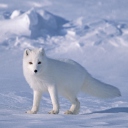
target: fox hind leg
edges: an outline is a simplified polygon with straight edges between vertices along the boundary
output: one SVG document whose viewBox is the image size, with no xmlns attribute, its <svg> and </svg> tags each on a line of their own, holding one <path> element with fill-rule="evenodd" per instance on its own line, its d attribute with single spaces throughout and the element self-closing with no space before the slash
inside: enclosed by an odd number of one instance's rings
<svg viewBox="0 0 128 128">
<path fill-rule="evenodd" d="M 80 103 L 78 99 L 76 98 L 70 100 L 72 104 L 69 110 L 68 110 L 63 114 L 78 114 L 80 109 Z"/>
</svg>

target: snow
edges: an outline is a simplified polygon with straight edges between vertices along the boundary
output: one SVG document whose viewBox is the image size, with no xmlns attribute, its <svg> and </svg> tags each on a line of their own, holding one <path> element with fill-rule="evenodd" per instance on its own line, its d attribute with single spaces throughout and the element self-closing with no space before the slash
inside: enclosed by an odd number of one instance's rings
<svg viewBox="0 0 128 128">
<path fill-rule="evenodd" d="M 0 2 L 0 69 L 0 127 L 20 128 L 28 127 L 32 128 L 39 127 L 55 128 L 60 127 L 64 128 L 68 127 L 73 128 L 89 127 L 98 128 L 115 128 L 119 127 L 124 128 L 128 127 L 128 103 L 127 96 L 128 70 L 127 66 L 128 62 L 128 23 L 128 8 L 127 10 L 128 0 L 109 0 L 105 1 L 99 0 L 60 0 L 53 1 L 51 0 L 31 0 L 26 1 L 20 0 L 19 1 L 13 0 L 11 1 L 5 0 Z M 70 107 L 70 103 L 62 97 L 59 97 L 61 109 L 59 115 L 51 115 L 47 114 L 52 108 L 50 97 L 47 93 L 43 96 L 38 114 L 31 115 L 24 113 L 31 108 L 32 102 L 32 92 L 24 78 L 22 70 L 22 59 L 24 48 L 32 48 L 34 47 L 44 47 L 48 56 L 54 58 L 67 58 L 75 60 L 87 69 L 92 76 L 102 81 L 115 86 L 119 88 L 122 94 L 122 97 L 107 100 L 103 100 L 89 96 L 85 94 L 79 94 L 78 98 L 81 103 L 81 110 L 79 115 L 64 115 L 63 113 Z"/>
</svg>

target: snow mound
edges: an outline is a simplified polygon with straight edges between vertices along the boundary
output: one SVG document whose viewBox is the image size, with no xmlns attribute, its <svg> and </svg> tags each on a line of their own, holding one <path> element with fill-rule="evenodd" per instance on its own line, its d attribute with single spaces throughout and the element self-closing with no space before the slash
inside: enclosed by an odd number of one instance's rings
<svg viewBox="0 0 128 128">
<path fill-rule="evenodd" d="M 113 21 L 104 19 L 100 19 L 97 21 L 95 21 L 87 23 L 86 22 L 84 19 L 80 18 L 74 22 L 71 22 L 65 25 L 66 28 L 67 26 L 67 33 L 66 37 L 67 37 L 75 41 L 77 38 L 77 46 L 81 47 L 92 46 L 99 46 L 99 44 L 102 48 L 107 50 L 122 46 L 128 47 L 128 38 L 126 38 L 127 36 L 128 24 L 127 22 L 117 21 Z"/>
<path fill-rule="evenodd" d="M 40 11 L 37 13 L 36 12 L 37 16 L 38 22 L 36 25 L 32 25 L 30 26 L 31 34 L 31 38 L 41 37 L 45 37 L 44 38 L 48 36 L 62 35 L 64 34 L 63 31 L 63 25 L 68 22 L 68 21 L 63 18 L 60 17 L 52 14 L 52 13 L 42 10 Z"/>
<path fill-rule="evenodd" d="M 19 10 L 14 10 L 10 16 L 10 19 L 13 19 L 21 15 L 23 13 Z"/>
<path fill-rule="evenodd" d="M 6 16 L 4 20 L 0 20 L 1 31 L 0 40 L 0 45 L 7 48 L 17 47 L 17 46 L 22 48 L 29 47 L 38 47 L 42 46 L 47 48 L 48 49 L 56 48 L 56 51 L 67 52 L 68 50 L 72 50 L 80 48 L 83 49 L 87 46 L 96 46 L 100 45 L 103 49 L 112 49 L 115 47 L 125 46 L 128 47 L 128 40 L 127 36 L 128 32 L 128 24 L 125 20 L 124 22 L 104 19 L 100 19 L 96 21 L 90 22 L 86 22 L 86 21 L 83 17 L 79 17 L 79 18 L 73 21 L 68 21 L 47 11 L 41 9 L 41 10 L 30 9 L 29 11 L 24 12 L 20 10 L 15 10 L 11 13 L 5 13 L 2 15 Z M 66 47 L 66 49 L 61 49 L 62 45 Z"/>
<path fill-rule="evenodd" d="M 63 24 L 67 23 L 68 22 L 64 19 L 60 17 L 54 15 L 48 12 L 43 10 L 40 12 L 38 12 L 33 9 L 32 9 L 28 11 L 23 13 L 23 12 L 18 10 L 14 10 L 10 16 L 10 17 L 3 20 L 0 20 L 1 33 L 0 38 L 1 41 L 0 42 L 3 42 L 5 39 L 15 37 L 23 37 L 21 36 L 32 38 L 34 39 L 38 37 L 45 37 L 49 35 L 50 36 L 51 36 L 62 33 L 61 32 L 61 31 Z"/>
</svg>

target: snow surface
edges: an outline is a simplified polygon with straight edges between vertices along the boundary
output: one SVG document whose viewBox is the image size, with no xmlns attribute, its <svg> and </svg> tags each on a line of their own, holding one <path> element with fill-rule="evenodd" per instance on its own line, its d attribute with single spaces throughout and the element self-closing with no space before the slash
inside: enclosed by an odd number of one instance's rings
<svg viewBox="0 0 128 128">
<path fill-rule="evenodd" d="M 127 98 L 128 96 L 127 92 L 128 82 L 128 15 L 128 0 L 105 0 L 107 1 L 99 0 L 56 0 L 30 0 L 26 1 L 22 0 L 5 0 L 0 2 L 0 72 L 0 128 L 43 128 L 41 127 L 48 128 L 75 128 L 89 127 L 96 128 L 115 128 L 119 127 L 124 128 L 128 128 L 128 102 Z M 54 58 L 69 58 L 76 61 L 85 67 L 91 75 L 102 81 L 115 86 L 119 88 L 122 94 L 122 97 L 108 100 L 103 100 L 89 96 L 85 94 L 80 94 L 78 98 L 81 103 L 81 110 L 79 115 L 64 115 L 63 113 L 70 107 L 70 103 L 62 97 L 60 97 L 60 105 L 61 107 L 59 115 L 51 115 L 47 114 L 52 108 L 50 97 L 47 93 L 43 96 L 38 114 L 31 115 L 24 113 L 31 108 L 32 102 L 32 92 L 24 78 L 22 71 L 22 61 L 23 49 L 28 48 L 39 47 L 44 47 L 48 56 Z"/>
</svg>

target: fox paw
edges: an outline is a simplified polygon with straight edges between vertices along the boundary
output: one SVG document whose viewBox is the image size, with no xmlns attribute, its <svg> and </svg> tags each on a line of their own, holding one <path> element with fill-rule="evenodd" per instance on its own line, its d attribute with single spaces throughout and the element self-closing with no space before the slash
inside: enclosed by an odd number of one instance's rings
<svg viewBox="0 0 128 128">
<path fill-rule="evenodd" d="M 63 114 L 71 114 L 69 115 L 74 114 L 72 111 L 68 110 Z"/>
<path fill-rule="evenodd" d="M 58 114 L 60 112 L 58 111 L 53 110 L 47 113 L 51 114 Z"/>
<path fill-rule="evenodd" d="M 38 111 L 33 111 L 29 110 L 25 113 L 30 114 L 36 114 L 37 112 Z"/>
</svg>

